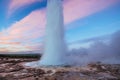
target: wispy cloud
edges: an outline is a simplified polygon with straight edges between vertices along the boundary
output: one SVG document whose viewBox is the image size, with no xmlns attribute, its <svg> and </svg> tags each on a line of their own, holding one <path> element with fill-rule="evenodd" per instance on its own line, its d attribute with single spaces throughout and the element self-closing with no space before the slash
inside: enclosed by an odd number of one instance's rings
<svg viewBox="0 0 120 80">
<path fill-rule="evenodd" d="M 3 47 L 12 51 L 16 49 L 17 51 L 24 50 L 34 50 L 40 48 L 41 44 L 37 45 L 31 43 L 35 43 L 35 40 L 40 38 L 45 35 L 44 34 L 46 22 L 46 18 L 45 13 L 46 13 L 46 9 L 39 9 L 41 10 L 36 10 L 32 12 L 19 21 L 18 21 L 15 23 L 14 23 L 5 30 L 4 29 L 1 33 L 0 31 L 0 39 L 1 43 L 0 44 L 1 46 L 5 45 L 7 45 Z M 64 9 L 64 18 L 65 24 L 68 24 L 78 19 L 81 19 L 92 14 L 102 10 L 113 4 L 117 2 L 119 0 L 109 0 L 109 2 L 106 0 L 68 0 L 63 3 Z M 12 13 L 18 9 L 26 5 L 33 3 L 37 1 L 43 1 L 41 0 L 12 0 L 10 4 L 8 12 Z M 30 46 L 29 42 L 30 43 L 32 44 Z M 12 45 L 12 47 L 8 47 Z M 33 42 L 30 42 L 31 40 Z M 3 41 L 5 42 L 2 42 Z"/>
<path fill-rule="evenodd" d="M 36 39 L 41 38 L 39 37 L 43 36 L 44 32 L 45 24 L 44 20 L 45 18 L 44 10 L 37 10 L 30 13 L 30 14 L 21 20 L 17 22 L 12 25 L 7 29 L 2 31 L 0 34 L 1 34 L 0 37 L 0 41 L 1 41 L 0 45 L 2 45 L 3 47 L 3 44 L 6 45 L 11 45 L 11 44 L 20 43 L 14 46 L 18 47 L 16 46 L 19 46 L 18 49 L 20 48 L 21 51 L 21 49 L 24 50 L 32 50 L 36 48 L 31 47 L 33 48 L 28 48 L 29 45 L 29 47 L 33 46 L 32 43 L 34 43 L 35 38 Z M 8 46 L 4 46 L 4 47 L 8 48 L 6 47 L 10 47 Z M 23 45 L 24 49 L 21 48 Z M 31 46 L 28 44 L 31 43 Z M 33 41 L 33 42 L 29 42 L 32 41 Z M 21 44 L 24 43 L 26 44 Z M 13 46 L 15 45 L 12 45 Z"/>
<path fill-rule="evenodd" d="M 104 9 L 113 4 L 118 2 L 120 0 L 109 0 L 109 2 L 106 0 L 66 0 L 63 2 L 64 10 L 64 17 L 65 17 L 64 19 L 65 23 L 69 23 L 77 19 L 82 18 L 83 18 L 92 14 L 99 11 Z M 27 5 L 32 4 L 36 2 L 41 2 L 45 0 L 25 0 L 23 1 L 19 0 L 15 1 L 17 0 L 11 0 L 10 5 L 9 3 L 8 14 L 9 16 L 13 14 L 12 13 L 16 11 L 21 8 L 23 8 Z"/>
<path fill-rule="evenodd" d="M 44 0 L 11 0 L 11 1 L 8 7 L 9 7 L 8 10 L 8 15 L 10 15 L 16 11 L 18 9 L 22 7 L 22 8 L 27 5 L 31 4 L 35 2 L 39 2 Z"/>
<path fill-rule="evenodd" d="M 83 18 L 92 14 L 100 11 L 118 2 L 120 0 L 108 0 L 110 1 L 104 0 L 69 0 L 65 2 L 64 5 L 64 18 L 65 16 L 64 20 L 65 18 L 65 23 L 69 23 L 77 19 Z"/>
</svg>

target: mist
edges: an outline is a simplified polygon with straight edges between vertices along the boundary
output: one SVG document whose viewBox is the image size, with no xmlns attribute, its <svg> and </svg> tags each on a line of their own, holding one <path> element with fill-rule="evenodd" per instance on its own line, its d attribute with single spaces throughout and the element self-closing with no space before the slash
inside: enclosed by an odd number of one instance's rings
<svg viewBox="0 0 120 80">
<path fill-rule="evenodd" d="M 77 65 L 83 65 L 94 62 L 98 62 L 98 61 L 103 63 L 114 64 L 120 64 L 120 30 L 112 34 L 109 40 L 105 42 L 106 41 L 99 40 L 93 41 L 93 42 L 90 46 L 89 48 L 85 48 L 73 49 L 70 51 L 69 50 L 70 55 L 69 53 L 68 57 L 70 64 Z"/>
</svg>

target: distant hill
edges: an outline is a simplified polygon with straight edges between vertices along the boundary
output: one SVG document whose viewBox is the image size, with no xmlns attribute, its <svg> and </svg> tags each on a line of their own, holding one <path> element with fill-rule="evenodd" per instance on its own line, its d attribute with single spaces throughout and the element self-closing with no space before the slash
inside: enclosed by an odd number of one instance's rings
<svg viewBox="0 0 120 80">
<path fill-rule="evenodd" d="M 0 58 L 6 58 L 4 57 L 9 58 L 40 58 L 41 56 L 41 54 L 37 53 L 21 53 L 17 54 L 13 53 L 6 54 L 4 53 L 0 53 Z"/>
</svg>

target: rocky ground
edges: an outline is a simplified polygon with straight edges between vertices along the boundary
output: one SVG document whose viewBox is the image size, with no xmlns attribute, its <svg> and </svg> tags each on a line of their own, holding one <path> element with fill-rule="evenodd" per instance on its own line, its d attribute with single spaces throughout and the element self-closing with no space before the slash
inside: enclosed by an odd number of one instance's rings
<svg viewBox="0 0 120 80">
<path fill-rule="evenodd" d="M 101 64 L 100 62 L 96 63 L 92 63 L 87 65 L 88 66 L 78 67 L 66 66 L 62 67 L 56 66 L 58 67 L 47 67 L 33 68 L 24 66 L 23 63 L 28 62 L 34 61 L 38 59 L 22 59 L 18 58 L 20 59 L 1 59 L 0 62 L 0 80 L 120 80 L 120 64 L 111 64 L 113 65 L 107 64 Z"/>
</svg>

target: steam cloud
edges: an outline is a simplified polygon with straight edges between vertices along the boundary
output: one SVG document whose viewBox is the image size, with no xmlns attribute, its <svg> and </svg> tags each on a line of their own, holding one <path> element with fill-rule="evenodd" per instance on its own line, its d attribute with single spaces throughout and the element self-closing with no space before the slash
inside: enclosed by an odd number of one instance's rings
<svg viewBox="0 0 120 80">
<path fill-rule="evenodd" d="M 73 63 L 71 64 L 78 65 L 83 65 L 87 64 L 91 62 L 97 62 L 99 61 L 103 63 L 116 64 L 120 64 L 120 30 L 111 35 L 109 43 L 108 41 L 107 43 L 100 40 L 101 41 L 94 41 L 94 43 L 89 46 L 91 47 L 87 48 L 84 48 L 74 49 L 70 51 L 70 55 L 68 56 L 70 61 L 68 61 Z"/>
</svg>

